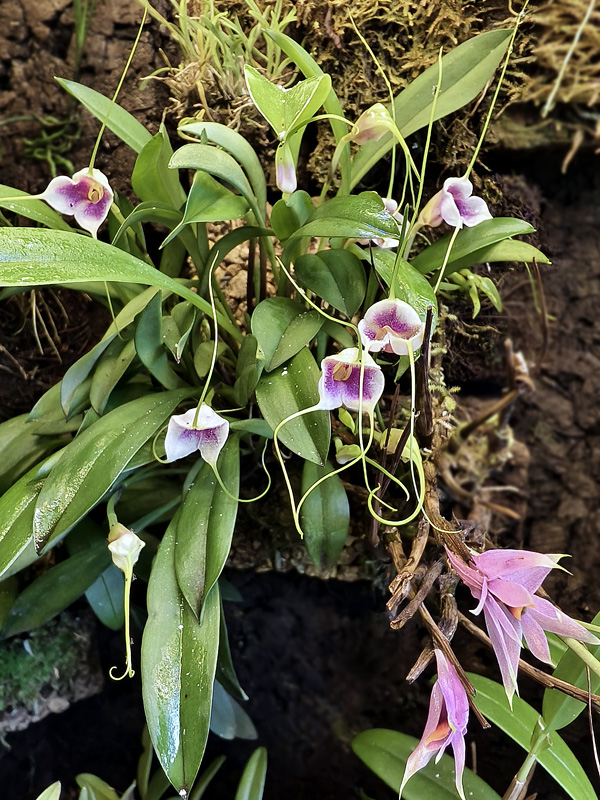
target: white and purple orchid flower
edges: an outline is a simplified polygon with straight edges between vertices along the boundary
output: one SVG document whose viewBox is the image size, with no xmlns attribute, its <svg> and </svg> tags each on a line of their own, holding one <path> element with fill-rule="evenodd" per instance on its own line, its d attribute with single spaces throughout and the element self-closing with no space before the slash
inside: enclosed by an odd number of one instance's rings
<svg viewBox="0 0 600 800">
<path fill-rule="evenodd" d="M 390 129 L 393 125 L 393 120 L 385 106 L 380 103 L 376 103 L 360 115 L 351 136 L 352 141 L 358 145 L 362 145 L 370 141 L 377 141 L 390 131 Z"/>
<path fill-rule="evenodd" d="M 219 454 L 227 439 L 229 431 L 229 422 L 220 416 L 206 404 L 202 404 L 199 408 L 191 409 L 183 414 L 172 416 L 169 422 L 164 445 L 167 463 L 186 457 L 197 450 L 205 461 L 212 466 L 216 465 Z"/>
<path fill-rule="evenodd" d="M 276 184 L 280 191 L 285 194 L 291 194 L 297 189 L 297 182 L 296 169 L 291 148 L 288 142 L 282 142 L 277 148 L 275 156 L 276 176 Z"/>
<path fill-rule="evenodd" d="M 455 669 L 440 650 L 436 648 L 435 653 L 438 672 L 437 680 L 432 691 L 428 716 L 423 734 L 419 744 L 407 760 L 406 766 L 399 793 L 400 799 L 405 785 L 414 774 L 426 766 L 435 754 L 437 763 L 449 744 L 453 748 L 455 763 L 455 783 L 458 794 L 465 800 L 462 779 L 465 763 L 465 743 L 464 739 L 467 727 L 469 712 L 468 697 Z"/>
<path fill-rule="evenodd" d="M 49 185 L 39 197 L 61 214 L 74 215 L 76 222 L 95 237 L 98 229 L 106 218 L 113 200 L 113 193 L 107 178 L 100 170 L 85 168 L 75 173 L 72 178 L 65 176 L 59 176 L 50 181 Z"/>
<path fill-rule="evenodd" d="M 419 227 L 426 225 L 436 227 L 445 222 L 454 228 L 473 227 L 484 221 L 492 218 L 486 203 L 481 197 L 472 197 L 473 185 L 465 176 L 461 178 L 449 178 L 444 182 L 443 187 L 437 194 L 433 196 L 422 210 L 418 221 Z"/>
<path fill-rule="evenodd" d="M 381 369 L 367 352 L 363 352 L 362 363 L 358 348 L 347 348 L 338 354 L 327 357 L 321 361 L 322 376 L 319 381 L 318 388 L 320 401 L 317 407 L 328 411 L 344 406 L 350 410 L 372 414 L 375 406 L 383 393 L 385 380 Z"/>
<path fill-rule="evenodd" d="M 448 558 L 461 579 L 479 602 L 473 613 L 477 614 L 483 610 L 487 628 L 499 665 L 509 703 L 517 689 L 518 664 L 523 637 L 532 653 L 540 660 L 552 664 L 549 648 L 544 631 L 570 637 L 581 642 L 600 644 L 600 640 L 545 599 L 534 594 L 562 556 L 544 554 L 523 550 L 500 549 L 472 555 L 469 565 L 447 549 Z"/>
<path fill-rule="evenodd" d="M 396 299 L 387 299 L 375 303 L 367 310 L 363 319 L 359 322 L 358 327 L 363 345 L 369 352 L 381 352 L 394 353 L 398 355 L 407 355 L 410 348 L 414 352 L 422 346 L 424 331 L 424 324 L 416 311 L 406 302 Z"/>
</svg>

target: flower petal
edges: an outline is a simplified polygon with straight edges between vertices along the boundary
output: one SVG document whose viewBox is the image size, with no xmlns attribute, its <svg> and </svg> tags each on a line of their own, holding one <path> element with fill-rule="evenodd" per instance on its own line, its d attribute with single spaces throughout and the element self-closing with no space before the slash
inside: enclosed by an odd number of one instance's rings
<svg viewBox="0 0 600 800">
<path fill-rule="evenodd" d="M 320 401 L 318 407 L 322 409 L 329 410 L 345 405 L 348 409 L 356 411 L 360 409 L 365 413 L 372 413 L 375 405 L 383 392 L 385 381 L 381 368 L 374 361 L 368 353 L 364 351 L 362 365 L 358 358 L 358 348 L 349 348 L 336 355 L 327 357 L 321 362 L 322 374 L 318 387 Z M 362 404 L 361 401 L 361 384 L 362 386 Z"/>
</svg>

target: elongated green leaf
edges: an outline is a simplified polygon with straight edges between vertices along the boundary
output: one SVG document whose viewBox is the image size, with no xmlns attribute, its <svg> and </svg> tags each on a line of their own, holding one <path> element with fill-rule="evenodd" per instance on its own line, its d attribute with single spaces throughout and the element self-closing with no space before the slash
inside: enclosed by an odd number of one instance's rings
<svg viewBox="0 0 600 800">
<path fill-rule="evenodd" d="M 119 800 L 119 797 L 113 788 L 96 776 L 88 773 L 83 773 L 76 776 L 76 782 L 79 787 L 88 791 L 90 800 Z"/>
<path fill-rule="evenodd" d="M 79 83 L 61 78 L 55 78 L 61 87 L 74 97 L 103 124 L 106 120 L 107 127 L 135 151 L 140 153 L 146 144 L 152 140 L 151 135 L 136 118 L 120 106 L 114 103 L 108 98 L 96 91 Z"/>
<path fill-rule="evenodd" d="M 504 689 L 500 684 L 478 675 L 467 674 L 476 690 L 475 703 L 482 713 L 528 752 L 533 734 L 537 726 L 539 715 L 532 707 L 518 697 L 513 698 L 513 709 L 509 707 Z M 536 756 L 537 760 L 573 800 L 596 800 L 597 796 L 589 780 L 575 755 L 556 732 L 550 733 L 551 746 Z"/>
<path fill-rule="evenodd" d="M 302 46 L 289 36 L 276 30 L 266 30 L 265 32 L 286 55 L 292 60 L 306 77 L 320 77 L 325 74 L 315 61 Z M 348 144 L 344 149 L 340 160 L 342 176 L 342 193 L 347 194 L 350 187 L 350 150 Z M 344 118 L 344 111 L 332 87 L 323 103 L 324 108 L 327 114 L 340 118 Z M 340 119 L 331 118 L 329 122 L 337 144 L 348 131 L 348 126 Z"/>
<path fill-rule="evenodd" d="M 189 144 L 181 147 L 174 153 L 169 166 L 173 169 L 191 169 L 204 171 L 220 179 L 225 181 L 239 191 L 255 214 L 260 224 L 264 224 L 264 215 L 258 206 L 251 187 L 243 170 L 234 158 L 224 151 L 210 145 L 196 144 Z"/>
<path fill-rule="evenodd" d="M 47 205 L 44 201 L 37 199 L 26 199 L 32 197 L 28 193 L 5 185 L 0 185 L 0 208 L 5 208 L 27 218 L 44 225 L 49 228 L 67 231 L 71 231 L 72 227 L 55 211 Z M 8 197 L 13 198 L 24 198 L 16 200 L 3 200 Z"/>
<path fill-rule="evenodd" d="M 45 790 L 38 796 L 37 800 L 59 800 L 61 791 L 61 784 L 58 780 Z"/>
<path fill-rule="evenodd" d="M 89 587 L 111 563 L 110 553 L 104 542 L 94 543 L 86 550 L 70 557 L 49 570 L 27 587 L 14 603 L 2 629 L 2 635 L 6 637 L 26 631 L 41 625 L 62 611 L 88 589 Z"/>
<path fill-rule="evenodd" d="M 311 215 L 307 223 L 293 233 L 290 238 L 292 241 L 300 237 L 355 238 L 353 239 L 387 237 L 400 237 L 397 223 L 384 206 L 382 199 L 377 193 L 368 191 L 357 195 L 333 198 L 319 206 Z"/>
<path fill-rule="evenodd" d="M 262 376 L 256 387 L 256 395 L 259 407 L 266 421 L 274 431 L 278 424 L 292 414 L 315 405 L 318 401 L 318 390 L 319 370 L 308 348 L 303 348 L 289 363 L 267 375 Z M 323 411 L 315 411 L 297 418 L 284 425 L 278 435 L 282 443 L 296 454 L 309 461 L 321 465 L 325 463 L 330 441 L 330 415 Z"/>
<path fill-rule="evenodd" d="M 528 243 L 511 239 L 507 239 L 497 243 L 473 252 L 461 259 L 453 260 L 446 268 L 444 272 L 445 276 L 477 264 L 500 262 L 522 262 L 531 263 L 535 259 L 538 264 L 550 264 L 549 259 L 540 251 Z"/>
<path fill-rule="evenodd" d="M 400 258 L 396 269 L 395 294 L 396 298 L 407 303 L 419 313 L 420 317 L 424 320 L 427 314 L 427 309 L 431 306 L 433 310 L 432 329 L 433 334 L 437 321 L 437 299 L 433 288 L 427 279 L 409 263 Z M 389 287 L 392 281 L 397 256 L 391 251 L 378 248 L 372 251 L 373 261 L 376 271 Z"/>
<path fill-rule="evenodd" d="M 476 98 L 492 77 L 506 51 L 511 34 L 511 30 L 496 30 L 479 34 L 453 49 L 442 58 L 442 83 L 436 102 L 434 121 L 439 119 L 459 109 Z M 418 77 L 394 99 L 394 104 L 396 124 L 404 138 L 429 124 L 435 88 L 439 81 L 439 66 L 437 62 Z M 395 142 L 389 133 L 377 142 L 369 142 L 361 147 L 352 164 L 351 187 L 355 186 L 374 165 L 390 150 Z"/>
<path fill-rule="evenodd" d="M 43 485 L 45 477 L 62 456 L 62 451 L 51 455 L 42 465 L 35 466 L 0 497 L 0 578 L 13 574 L 12 569 L 19 557 L 28 550 L 32 560 L 26 559 L 27 563 L 22 563 L 23 568 L 37 558 L 35 551 L 31 555 L 31 548 L 33 544 L 33 518 L 35 503 Z"/>
<path fill-rule="evenodd" d="M 353 752 L 395 792 L 399 791 L 407 759 L 418 744 L 415 738 L 395 731 L 383 729 L 374 729 L 362 732 L 355 737 L 352 743 Z M 457 795 L 455 787 L 454 760 L 448 755 L 443 755 L 439 762 L 432 761 L 409 780 L 403 792 L 403 800 L 456 800 Z M 463 784 L 466 797 L 482 800 L 500 800 L 499 795 L 480 778 L 466 768 L 463 775 Z"/>
<path fill-rule="evenodd" d="M 252 332 L 256 338 L 264 356 L 266 370 L 270 372 L 294 356 L 312 340 L 322 326 L 324 319 L 317 311 L 309 310 L 300 303 L 283 297 L 265 299 L 256 307 L 251 320 Z"/>
<path fill-rule="evenodd" d="M 239 162 L 245 171 L 261 209 L 266 207 L 266 182 L 263 168 L 255 151 L 245 138 L 237 132 L 226 126 L 218 123 L 200 121 L 183 125 L 178 129 L 184 133 L 200 137 L 206 135 L 208 140 L 224 149 Z"/>
<path fill-rule="evenodd" d="M 22 414 L 0 424 L 0 451 L 1 455 L 0 468 L 0 494 L 4 492 L 47 453 L 59 446 L 59 441 L 37 435 L 38 427 L 35 422 L 28 422 L 28 415 Z"/>
<path fill-rule="evenodd" d="M 271 225 L 277 237 L 280 241 L 284 242 L 299 228 L 307 222 L 315 207 L 310 195 L 306 192 L 302 190 L 297 190 L 285 199 L 281 199 L 276 202 L 271 211 L 270 219 Z"/>
<path fill-rule="evenodd" d="M 205 599 L 220 575 L 230 550 L 238 504 L 221 489 L 209 464 L 203 464 L 184 500 L 177 522 L 176 533 L 175 569 L 180 590 L 194 613 L 199 616 Z M 239 490 L 239 445 L 235 437 L 225 445 L 219 460 L 219 471 L 227 489 L 235 498 Z"/>
<path fill-rule="evenodd" d="M 228 634 L 222 601 L 221 604 L 221 615 L 219 648 L 216 677 L 221 684 L 231 696 L 239 700 L 244 701 L 248 700 L 248 696 L 242 688 L 239 682 L 232 660 Z M 224 578 L 219 581 L 222 600 L 231 599 L 224 596 Z"/>
<path fill-rule="evenodd" d="M 546 689 L 544 693 L 542 711 L 546 726 L 553 730 L 559 730 L 572 722 L 586 708 L 585 704 L 555 689 Z M 553 677 L 563 680 L 585 691 L 588 691 L 588 675 L 585 665 L 577 654 L 568 648 L 562 656 L 554 673 Z M 589 685 L 592 693 L 597 693 L 600 686 L 600 678 L 594 673 L 590 673 Z M 600 658 L 600 646 L 587 646 L 596 658 Z M 600 613 L 591 621 L 596 625 L 600 625 Z"/>
<path fill-rule="evenodd" d="M 163 341 L 162 322 L 162 304 L 160 295 L 156 294 L 141 313 L 137 323 L 135 334 L 135 346 L 137 354 L 142 362 L 156 379 L 167 389 L 178 389 L 185 385 L 184 381 L 175 373 L 169 361 Z"/>
<path fill-rule="evenodd" d="M 210 304 L 186 287 L 142 261 L 119 249 L 100 241 L 73 233 L 25 228 L 0 229 L 0 286 L 27 286 L 69 283 L 77 284 L 92 281 L 112 281 L 120 283 L 146 284 L 168 290 L 188 300 L 212 318 L 212 310 Z M 217 318 L 220 325 L 238 341 L 242 338 L 239 330 L 229 319 L 218 313 Z"/>
<path fill-rule="evenodd" d="M 89 392 L 90 404 L 97 414 L 102 415 L 110 398 L 112 392 L 135 358 L 136 354 L 135 343 L 133 339 L 124 342 L 120 339 L 115 339 L 108 348 L 98 363 L 93 375 Z"/>
<path fill-rule="evenodd" d="M 347 250 L 333 249 L 314 254 L 305 254 L 296 259 L 294 263 L 295 276 L 301 285 L 315 293 L 349 318 L 354 315 L 362 303 L 366 290 L 366 280 L 365 271 L 360 259 Z"/>
<path fill-rule="evenodd" d="M 142 686 L 145 711 L 151 739 L 162 767 L 177 791 L 184 796 L 190 793 L 203 756 L 208 734 L 219 640 L 220 604 L 218 586 L 215 585 L 205 600 L 200 621 L 195 616 L 180 593 L 175 572 L 175 522 L 167 530 L 155 559 L 148 589 L 148 618 L 142 641 Z"/>
<path fill-rule="evenodd" d="M 159 132 L 147 143 L 139 154 L 135 164 L 131 179 L 133 190 L 142 201 L 158 201 L 169 205 L 178 210 L 186 200 L 186 195 L 178 179 L 178 175 L 168 168 L 173 152 L 166 130 L 162 123 Z"/>
<path fill-rule="evenodd" d="M 205 792 L 212 780 L 226 760 L 225 756 L 219 756 L 202 772 L 194 785 L 194 788 L 190 796 L 190 800 L 201 800 Z"/>
<path fill-rule="evenodd" d="M 497 217 L 470 228 L 463 228 L 458 234 L 452 247 L 446 268 L 447 272 L 452 268 L 453 262 L 461 260 L 478 250 L 517 235 L 525 235 L 533 232 L 534 228 L 528 223 L 519 219 Z M 452 236 L 448 234 L 443 236 L 411 259 L 412 266 L 420 272 L 424 273 L 439 269 L 445 258 L 447 249 Z"/>
<path fill-rule="evenodd" d="M 161 245 L 163 247 L 179 234 L 185 226 L 194 223 L 214 222 L 237 219 L 245 216 L 249 209 L 249 205 L 245 198 L 235 194 L 217 181 L 207 172 L 198 169 L 194 176 L 191 189 L 188 195 L 183 218 L 179 224 L 167 237 Z"/>
<path fill-rule="evenodd" d="M 109 346 L 112 340 L 116 337 L 116 333 L 105 337 L 79 359 L 68 369 L 60 383 L 60 396 L 62 409 L 67 418 L 70 413 L 73 400 L 76 395 L 80 400 L 80 387 L 92 372 L 98 361 Z"/>
<path fill-rule="evenodd" d="M 263 795 L 267 769 L 267 750 L 263 747 L 259 747 L 252 755 L 248 761 L 241 779 L 236 793 L 235 800 L 262 800 Z"/>
<path fill-rule="evenodd" d="M 112 630 L 118 630 L 124 625 L 124 582 L 123 573 L 112 564 L 89 586 L 85 593 L 86 598 L 95 614 L 102 623 Z"/>
<path fill-rule="evenodd" d="M 316 566 L 320 569 L 331 567 L 335 565 L 343 548 L 349 530 L 350 514 L 349 503 L 341 480 L 337 474 L 328 478 L 309 494 L 301 508 L 301 525 L 305 535 L 304 539 L 309 555 Z M 334 471 L 328 462 L 324 468 L 307 461 L 304 465 L 302 479 L 302 491 L 303 495 L 320 479 Z"/>
<path fill-rule="evenodd" d="M 258 346 L 258 340 L 254 335 L 248 334 L 243 341 L 238 356 L 236 367 L 236 381 L 234 387 L 236 402 L 239 406 L 244 407 L 248 402 L 256 386 L 260 376 L 264 362 L 262 358 L 259 359 Z"/>
<path fill-rule="evenodd" d="M 230 740 L 237 738 L 251 740 L 256 739 L 258 735 L 256 729 L 249 716 L 238 702 L 229 695 L 219 682 L 215 681 L 213 693 L 213 701 L 210 725 L 211 731 L 223 739 Z"/>
<path fill-rule="evenodd" d="M 159 429 L 174 411 L 179 403 L 190 394 L 190 389 L 143 396 L 118 408 L 101 418 L 73 440 L 62 452 L 62 456 L 48 477 L 36 503 L 33 527 L 36 546 L 39 551 L 57 536 L 66 531 L 96 504 L 141 448 Z"/>
</svg>

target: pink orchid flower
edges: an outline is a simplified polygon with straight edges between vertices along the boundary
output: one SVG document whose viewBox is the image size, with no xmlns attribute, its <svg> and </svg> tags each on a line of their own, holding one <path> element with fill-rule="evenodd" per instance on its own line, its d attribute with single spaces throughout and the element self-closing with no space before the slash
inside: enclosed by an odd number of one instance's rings
<svg viewBox="0 0 600 800">
<path fill-rule="evenodd" d="M 169 422 L 164 445 L 167 463 L 186 457 L 198 449 L 202 458 L 212 466 L 216 465 L 219 454 L 227 439 L 229 431 L 229 422 L 221 417 L 211 408 L 203 403 L 199 409 L 191 409 L 183 414 L 172 416 Z"/>
<path fill-rule="evenodd" d="M 75 173 L 72 178 L 60 176 L 53 179 L 40 197 L 59 213 L 67 215 L 74 215 L 76 222 L 95 237 L 98 229 L 106 218 L 113 200 L 113 193 L 107 178 L 100 170 L 85 168 Z"/>
<path fill-rule="evenodd" d="M 321 363 L 322 375 L 319 381 L 318 388 L 320 400 L 317 408 L 328 410 L 332 410 L 344 405 L 347 409 L 357 411 L 362 408 L 362 412 L 371 414 L 383 392 L 385 380 L 381 369 L 367 352 L 363 352 L 363 360 L 361 364 L 358 348 L 348 348 L 335 355 L 323 359 Z M 361 400 L 361 379 L 362 381 L 362 403 Z"/>
<path fill-rule="evenodd" d="M 413 352 L 419 349 L 423 343 L 424 324 L 415 310 L 406 302 L 396 299 L 389 299 L 377 302 L 368 309 L 363 319 L 359 322 L 358 327 L 364 348 L 372 352 L 381 352 L 394 353 L 398 355 L 407 355 L 410 347 Z"/>
<path fill-rule="evenodd" d="M 458 794 L 465 800 L 462 779 L 465 763 L 465 738 L 469 712 L 468 697 L 455 669 L 440 650 L 435 649 L 438 677 L 432 691 L 428 716 L 421 741 L 408 759 L 398 796 L 401 798 L 404 786 L 413 775 L 428 764 L 435 754 L 437 764 L 448 745 L 452 746 L 455 762 L 455 783 Z"/>
<path fill-rule="evenodd" d="M 472 227 L 484 221 L 492 218 L 486 203 L 482 198 L 472 196 L 473 188 L 472 184 L 468 179 L 464 178 L 449 178 L 445 181 L 441 190 L 429 200 L 419 216 L 419 224 L 437 227 L 443 222 L 455 228 Z"/>
<path fill-rule="evenodd" d="M 545 631 L 572 638 L 582 642 L 600 644 L 600 640 L 549 602 L 535 594 L 551 570 L 557 566 L 560 555 L 550 555 L 524 550 L 499 549 L 473 555 L 469 564 L 447 550 L 448 557 L 453 567 L 479 603 L 473 613 L 477 614 L 483 610 L 487 628 L 499 665 L 507 697 L 511 701 L 517 688 L 517 672 L 523 637 L 532 653 L 543 662 L 552 663 Z"/>
</svg>

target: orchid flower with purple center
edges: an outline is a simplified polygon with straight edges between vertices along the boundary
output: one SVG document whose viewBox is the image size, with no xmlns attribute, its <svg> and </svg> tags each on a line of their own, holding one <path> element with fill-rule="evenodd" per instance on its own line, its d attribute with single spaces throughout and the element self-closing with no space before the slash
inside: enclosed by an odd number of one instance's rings
<svg viewBox="0 0 600 800">
<path fill-rule="evenodd" d="M 482 198 L 472 196 L 473 188 L 472 183 L 465 177 L 460 178 L 449 178 L 445 181 L 441 190 L 431 198 L 420 214 L 418 222 L 419 227 L 425 225 L 436 227 L 445 222 L 454 228 L 473 227 L 484 221 L 492 218 L 486 203 Z"/>
<path fill-rule="evenodd" d="M 364 352 L 361 360 L 358 348 L 348 348 L 335 355 L 327 357 L 321 361 L 322 376 L 319 381 L 318 389 L 320 399 L 317 409 L 332 410 L 344 406 L 350 410 L 372 414 L 375 406 L 383 393 L 385 381 L 381 368 L 377 365 L 368 352 Z"/>
<path fill-rule="evenodd" d="M 363 345 L 369 352 L 381 352 L 394 353 L 398 355 L 408 355 L 410 347 L 413 352 L 419 349 L 422 345 L 425 326 L 418 314 L 408 303 L 397 299 L 387 299 L 375 303 L 367 310 L 363 319 L 359 322 L 358 327 Z"/>
<path fill-rule="evenodd" d="M 107 178 L 100 170 L 84 168 L 70 178 L 66 176 L 60 176 L 51 180 L 47 188 L 39 197 L 61 214 L 74 215 L 76 222 L 95 237 L 98 229 L 106 218 L 113 200 L 113 193 Z"/>
<path fill-rule="evenodd" d="M 518 691 L 517 682 L 518 665 L 523 637 L 534 656 L 547 663 L 552 663 L 545 631 L 572 638 L 582 642 L 600 644 L 600 640 L 549 602 L 535 594 L 551 570 L 557 566 L 560 555 L 550 555 L 524 550 L 498 549 L 472 555 L 469 565 L 447 549 L 447 555 L 453 567 L 479 603 L 472 613 L 476 614 L 483 610 L 487 628 L 499 665 L 506 693 L 510 703 L 514 692 Z"/>
<path fill-rule="evenodd" d="M 166 459 L 169 463 L 187 456 L 198 450 L 202 459 L 215 468 L 219 454 L 227 439 L 229 431 L 229 422 L 220 416 L 206 404 L 202 404 L 199 408 L 191 409 L 183 414 L 172 416 L 169 422 L 164 445 L 165 447 Z"/>
<path fill-rule="evenodd" d="M 438 677 L 432 691 L 428 716 L 422 738 L 416 748 L 408 759 L 400 788 L 399 797 L 401 798 L 404 786 L 413 775 L 428 764 L 435 754 L 437 764 L 448 745 L 452 746 L 455 762 L 455 783 L 458 794 L 465 800 L 462 779 L 465 763 L 465 738 L 469 712 L 469 705 L 466 691 L 455 669 L 440 650 L 436 648 L 435 653 L 438 672 Z"/>
</svg>

